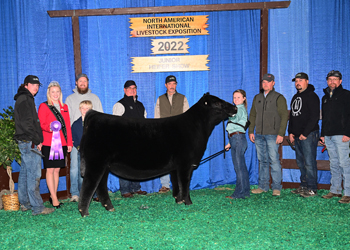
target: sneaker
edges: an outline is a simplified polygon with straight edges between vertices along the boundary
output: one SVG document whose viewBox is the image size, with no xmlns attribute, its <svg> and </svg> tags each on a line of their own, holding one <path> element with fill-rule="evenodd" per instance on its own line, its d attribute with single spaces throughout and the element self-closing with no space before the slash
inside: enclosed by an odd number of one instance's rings
<svg viewBox="0 0 350 250">
<path fill-rule="evenodd" d="M 48 214 L 49 214 L 55 211 L 55 209 L 53 208 L 49 208 L 45 207 L 42 212 L 37 214 L 33 214 L 33 215 Z"/>
<path fill-rule="evenodd" d="M 342 194 L 337 194 L 330 192 L 326 195 L 322 196 L 322 198 L 326 199 L 330 199 L 334 197 L 342 197 Z"/>
<path fill-rule="evenodd" d="M 305 191 L 299 195 L 305 198 L 316 196 L 317 196 L 317 191 L 309 190 L 307 190 Z"/>
<path fill-rule="evenodd" d="M 273 191 L 272 195 L 275 196 L 280 196 L 280 192 L 282 191 L 278 190 L 273 190 Z"/>
<path fill-rule="evenodd" d="M 306 191 L 307 189 L 308 188 L 304 187 L 299 186 L 299 188 L 294 190 L 291 190 L 291 193 L 298 194 L 300 194 Z"/>
<path fill-rule="evenodd" d="M 337 202 L 342 203 L 350 203 L 350 196 L 344 196 Z"/>
<path fill-rule="evenodd" d="M 256 194 L 260 194 L 264 192 L 268 192 L 266 191 L 265 191 L 259 188 L 251 190 L 251 193 Z"/>
<path fill-rule="evenodd" d="M 162 186 L 158 193 L 166 193 L 170 191 L 170 188 L 168 188 L 164 186 Z"/>
<path fill-rule="evenodd" d="M 78 202 L 79 200 L 79 196 L 75 195 L 74 194 L 70 200 L 70 202 Z"/>
</svg>

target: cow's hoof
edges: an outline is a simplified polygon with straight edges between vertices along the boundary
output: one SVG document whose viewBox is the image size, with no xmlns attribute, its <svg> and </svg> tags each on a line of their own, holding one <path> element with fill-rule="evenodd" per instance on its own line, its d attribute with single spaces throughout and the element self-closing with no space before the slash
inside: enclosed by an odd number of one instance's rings
<svg viewBox="0 0 350 250">
<path fill-rule="evenodd" d="M 177 201 L 177 204 L 181 204 L 184 203 L 184 200 L 180 201 Z"/>
<path fill-rule="evenodd" d="M 111 209 L 107 210 L 110 212 L 115 212 L 115 208 L 113 208 Z"/>
<path fill-rule="evenodd" d="M 82 217 L 89 216 L 89 213 L 87 212 L 84 213 L 84 211 L 83 213 L 81 209 L 79 209 L 79 213 L 80 212 Z"/>
<path fill-rule="evenodd" d="M 83 217 L 85 217 L 89 216 L 89 213 L 83 214 L 85 213 L 81 213 L 82 218 Z"/>
</svg>

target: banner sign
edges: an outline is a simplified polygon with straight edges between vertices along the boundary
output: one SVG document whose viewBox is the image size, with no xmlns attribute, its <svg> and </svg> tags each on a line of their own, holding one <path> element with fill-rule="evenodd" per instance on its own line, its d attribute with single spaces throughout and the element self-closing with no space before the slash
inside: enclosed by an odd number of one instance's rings
<svg viewBox="0 0 350 250">
<path fill-rule="evenodd" d="M 151 39 L 151 45 L 155 47 L 151 48 L 153 54 L 177 54 L 175 53 L 184 54 L 189 53 L 187 49 L 190 47 L 186 44 L 189 40 L 189 38 L 182 38 L 178 39 Z"/>
<path fill-rule="evenodd" d="M 135 66 L 132 66 L 132 73 L 151 72 L 163 72 L 186 71 L 205 71 L 210 69 L 206 64 L 210 61 L 207 59 L 209 55 L 192 55 L 190 56 L 164 56 L 154 57 L 156 56 L 148 57 L 132 57 L 132 61 L 131 63 Z"/>
<path fill-rule="evenodd" d="M 133 29 L 130 32 L 131 37 L 141 37 L 164 36 L 172 36 L 205 35 L 209 35 L 207 28 L 209 24 L 206 24 L 208 15 L 203 15 L 201 16 L 181 16 L 159 17 L 150 17 L 134 18 L 130 18 L 130 29 Z"/>
</svg>

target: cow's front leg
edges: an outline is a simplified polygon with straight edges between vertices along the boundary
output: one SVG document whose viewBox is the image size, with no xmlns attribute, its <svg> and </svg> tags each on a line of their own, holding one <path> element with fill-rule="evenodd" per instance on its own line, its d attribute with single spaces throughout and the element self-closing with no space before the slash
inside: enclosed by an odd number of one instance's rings
<svg viewBox="0 0 350 250">
<path fill-rule="evenodd" d="M 107 184 L 109 171 L 107 167 L 106 170 L 97 188 L 96 192 L 98 197 L 100 201 L 102 206 L 106 208 L 105 209 L 112 212 L 113 211 L 115 211 L 114 207 L 111 202 L 108 192 Z"/>
<path fill-rule="evenodd" d="M 184 202 L 186 206 L 187 205 L 191 205 L 192 203 L 191 198 L 190 200 L 189 189 L 190 183 L 193 170 L 191 167 L 190 169 L 186 169 L 181 171 L 178 171 L 179 173 L 178 177 L 179 189 L 180 190 L 179 195 L 176 199 L 176 202 L 180 204 Z"/>
</svg>

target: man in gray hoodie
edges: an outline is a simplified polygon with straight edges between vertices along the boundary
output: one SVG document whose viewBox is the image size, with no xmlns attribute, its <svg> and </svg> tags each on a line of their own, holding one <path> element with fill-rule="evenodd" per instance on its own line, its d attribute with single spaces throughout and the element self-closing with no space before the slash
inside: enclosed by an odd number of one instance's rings
<svg viewBox="0 0 350 250">
<path fill-rule="evenodd" d="M 70 119 L 71 125 L 78 119 L 80 118 L 81 114 L 79 107 L 81 101 L 87 100 L 92 101 L 93 109 L 100 112 L 103 112 L 102 104 L 98 96 L 92 93 L 89 87 L 89 79 L 86 74 L 79 74 L 76 78 L 76 88 L 72 90 L 74 93 L 68 96 L 65 101 L 65 104 L 67 104 L 69 109 Z M 70 192 L 72 196 L 71 201 L 76 203 L 79 199 L 79 195 L 81 187 L 82 182 L 82 178 L 80 172 L 80 166 L 78 166 L 78 151 L 74 146 L 70 154 L 71 161 L 70 170 L 70 181 L 71 183 Z"/>
</svg>

